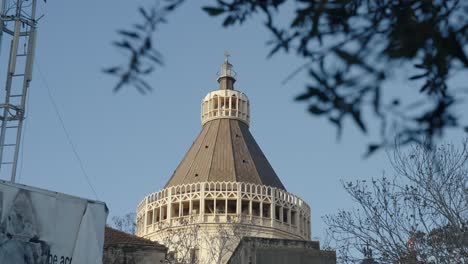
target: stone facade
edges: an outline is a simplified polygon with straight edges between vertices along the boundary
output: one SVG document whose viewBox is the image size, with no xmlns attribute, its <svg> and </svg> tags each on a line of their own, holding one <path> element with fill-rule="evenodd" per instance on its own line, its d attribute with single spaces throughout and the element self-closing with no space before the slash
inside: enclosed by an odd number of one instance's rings
<svg viewBox="0 0 468 264">
<path fill-rule="evenodd" d="M 319 241 L 290 240 L 284 239 L 274 239 L 254 237 L 244 237 L 241 241 L 228 262 L 228 264 L 303 264 L 336 264 L 336 251 L 320 250 Z"/>
<path fill-rule="evenodd" d="M 137 235 L 155 241 L 168 245 L 170 251 L 174 251 L 185 260 L 195 258 L 201 263 L 220 263 L 209 259 L 218 258 L 223 255 L 221 263 L 226 262 L 243 236 L 251 236 L 273 238 L 309 240 L 311 235 L 310 222 L 310 208 L 303 200 L 283 190 L 262 185 L 238 182 L 206 183 L 195 183 L 178 186 L 169 187 L 160 192 L 149 195 L 137 208 Z M 196 249 L 200 256 L 192 257 L 186 251 Z M 227 239 L 217 237 L 218 233 L 225 233 L 231 238 Z"/>
</svg>

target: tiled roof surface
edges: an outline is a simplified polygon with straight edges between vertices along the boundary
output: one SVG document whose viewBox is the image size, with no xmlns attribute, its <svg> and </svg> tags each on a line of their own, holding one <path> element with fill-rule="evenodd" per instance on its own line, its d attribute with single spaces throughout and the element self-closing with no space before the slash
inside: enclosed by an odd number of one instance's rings
<svg viewBox="0 0 468 264">
<path fill-rule="evenodd" d="M 123 232 L 113 228 L 106 226 L 105 228 L 105 232 L 104 247 L 116 245 L 135 245 L 152 246 L 156 248 L 159 248 L 164 249 L 166 248 L 162 245 L 156 242 L 143 238 Z"/>
<path fill-rule="evenodd" d="M 285 190 L 285 188 L 250 132 L 248 127 L 245 123 L 234 119 L 224 118 L 210 121 L 203 126 L 202 130 L 166 185 L 168 187 L 183 184 L 199 182 L 217 181 L 242 182 L 260 184 L 274 187 Z"/>
</svg>

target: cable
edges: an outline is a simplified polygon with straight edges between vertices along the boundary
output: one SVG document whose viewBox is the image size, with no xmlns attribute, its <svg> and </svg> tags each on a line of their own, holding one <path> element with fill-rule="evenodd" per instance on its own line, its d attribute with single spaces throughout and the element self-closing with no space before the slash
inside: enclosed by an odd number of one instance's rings
<svg viewBox="0 0 468 264">
<path fill-rule="evenodd" d="M 56 114 L 60 122 L 62 128 L 66 136 L 67 140 L 73 151 L 75 157 L 79 164 L 81 170 L 86 179 L 87 183 L 93 192 L 97 200 L 99 199 L 97 194 L 85 169 L 81 158 L 80 157 L 72 140 L 70 134 L 66 128 L 64 121 L 60 113 L 58 106 L 55 102 L 54 98 L 53 98 L 51 90 L 39 67 L 38 63 L 35 63 L 42 81 L 47 89 L 48 93 L 48 96 L 52 104 Z"/>
</svg>

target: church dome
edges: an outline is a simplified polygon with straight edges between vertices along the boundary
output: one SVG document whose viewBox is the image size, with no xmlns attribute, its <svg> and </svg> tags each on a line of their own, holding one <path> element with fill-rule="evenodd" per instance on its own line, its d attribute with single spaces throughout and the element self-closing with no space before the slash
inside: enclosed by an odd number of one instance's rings
<svg viewBox="0 0 468 264">
<path fill-rule="evenodd" d="M 165 187 L 198 182 L 215 181 L 254 183 L 286 190 L 284 186 L 265 156 L 249 130 L 249 101 L 247 96 L 243 93 L 234 89 L 233 84 L 235 80 L 232 65 L 226 58 L 218 78 L 220 84 L 219 89 L 209 93 L 202 101 L 202 130 L 176 169 Z M 223 84 L 227 81 L 233 81 L 229 84 Z"/>
<path fill-rule="evenodd" d="M 235 73 L 227 57 L 217 78 L 220 88 L 207 94 L 202 101 L 201 114 L 202 130 L 162 190 L 146 196 L 137 207 L 137 235 L 163 243 L 168 242 L 168 247 L 177 250 L 173 241 L 179 239 L 187 242 L 185 237 L 190 237 L 190 251 L 199 252 L 206 263 L 212 263 L 209 248 L 219 250 L 226 248 L 233 251 L 242 236 L 309 240 L 311 236 L 310 221 L 310 208 L 303 200 L 287 191 L 250 132 L 250 106 L 248 97 L 242 92 L 234 89 Z M 217 246 L 215 241 L 232 236 L 228 245 Z"/>
</svg>

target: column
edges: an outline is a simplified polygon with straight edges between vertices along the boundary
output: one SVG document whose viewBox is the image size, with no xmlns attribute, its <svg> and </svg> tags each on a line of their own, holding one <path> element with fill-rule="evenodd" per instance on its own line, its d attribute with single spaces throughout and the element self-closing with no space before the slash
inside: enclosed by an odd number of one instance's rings
<svg viewBox="0 0 468 264">
<path fill-rule="evenodd" d="M 168 197 L 167 210 L 166 214 L 167 216 L 167 220 L 170 224 L 171 221 L 172 215 L 172 201 L 171 203 L 172 197 L 172 187 L 170 187 L 168 191 Z"/>
<path fill-rule="evenodd" d="M 201 183 L 200 186 L 200 202 L 199 219 L 205 220 L 204 219 L 205 207 L 205 183 Z"/>
<path fill-rule="evenodd" d="M 183 208 L 182 201 L 179 201 L 179 216 L 177 217 L 179 217 L 183 216 Z"/>
<path fill-rule="evenodd" d="M 274 222 L 276 218 L 276 207 L 275 194 L 276 190 L 275 188 L 271 188 L 271 203 L 270 207 L 271 223 L 271 227 L 274 227 Z"/>
<path fill-rule="evenodd" d="M 148 197 L 146 197 L 145 200 L 144 215 L 143 223 L 144 227 L 143 226 L 144 233 L 146 236 L 147 230 L 147 209 L 148 201 Z"/>
<path fill-rule="evenodd" d="M 241 219 L 241 200 L 242 202 L 241 197 L 241 184 L 243 183 L 237 183 L 237 201 L 236 212 L 238 219 Z"/>
</svg>

